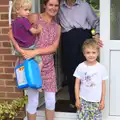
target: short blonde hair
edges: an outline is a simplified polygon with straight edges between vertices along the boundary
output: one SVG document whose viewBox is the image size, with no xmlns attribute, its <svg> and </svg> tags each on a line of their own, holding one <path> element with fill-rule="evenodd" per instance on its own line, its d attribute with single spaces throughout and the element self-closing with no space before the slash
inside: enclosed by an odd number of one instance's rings
<svg viewBox="0 0 120 120">
<path fill-rule="evenodd" d="M 91 48 L 99 50 L 99 47 L 97 43 L 94 39 L 90 38 L 92 39 L 89 39 L 85 40 L 82 47 L 82 49 L 83 53 L 86 48 Z"/>
<path fill-rule="evenodd" d="M 26 4 L 24 3 L 31 4 L 32 4 L 32 0 L 13 0 L 13 10 L 15 11 L 21 9 L 19 8 L 23 6 L 22 5 Z"/>
</svg>

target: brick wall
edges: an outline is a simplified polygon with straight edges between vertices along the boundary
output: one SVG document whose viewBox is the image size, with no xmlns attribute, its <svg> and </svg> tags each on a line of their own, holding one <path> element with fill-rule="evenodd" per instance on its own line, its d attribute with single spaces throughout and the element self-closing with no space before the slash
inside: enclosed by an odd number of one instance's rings
<svg viewBox="0 0 120 120">
<path fill-rule="evenodd" d="M 16 58 L 16 57 L 11 55 L 11 51 L 10 44 L 9 42 L 7 32 L 8 34 L 8 1 L 10 0 L 0 0 L 0 102 L 3 102 L 4 100 L 11 101 L 12 99 L 16 99 L 18 97 L 22 97 L 23 95 L 23 91 L 18 90 L 16 87 L 15 81 L 12 76 L 14 70 L 14 66 Z M 19 116 L 19 117 L 23 117 L 24 112 L 21 112 Z"/>
</svg>

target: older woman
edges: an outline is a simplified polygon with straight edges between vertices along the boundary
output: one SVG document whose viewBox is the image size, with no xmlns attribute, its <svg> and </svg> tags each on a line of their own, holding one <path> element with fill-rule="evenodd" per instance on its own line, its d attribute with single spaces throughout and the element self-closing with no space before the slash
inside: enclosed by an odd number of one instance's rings
<svg viewBox="0 0 120 120">
<path fill-rule="evenodd" d="M 54 116 L 55 102 L 55 94 L 57 90 L 56 80 L 56 76 L 54 66 L 54 62 L 53 55 L 57 48 L 59 44 L 59 42 L 61 30 L 60 26 L 56 23 L 54 22 L 54 18 L 56 15 L 58 11 L 59 7 L 59 0 L 44 0 L 44 4 L 45 12 L 41 14 L 33 14 L 29 16 L 30 20 L 33 24 L 39 26 L 37 25 L 41 24 L 43 28 L 41 34 L 36 37 L 36 41 L 35 44 L 37 49 L 32 51 L 33 50 L 28 51 L 22 50 L 18 45 L 13 37 L 11 30 L 9 33 L 9 36 L 13 43 L 15 47 L 21 54 L 25 55 L 29 54 L 30 55 L 29 58 L 37 55 L 41 55 L 43 64 L 43 67 L 41 73 L 43 80 L 43 86 L 45 97 L 45 106 L 46 120 L 53 120 Z M 28 89 L 28 96 L 27 113 L 28 120 L 36 120 L 36 110 L 38 105 L 38 101 L 39 91 L 31 89 Z"/>
</svg>

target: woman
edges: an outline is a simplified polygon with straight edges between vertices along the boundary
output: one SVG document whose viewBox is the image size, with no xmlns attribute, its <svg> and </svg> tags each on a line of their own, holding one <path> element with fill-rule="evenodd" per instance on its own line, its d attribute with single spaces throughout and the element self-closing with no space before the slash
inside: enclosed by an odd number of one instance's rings
<svg viewBox="0 0 120 120">
<path fill-rule="evenodd" d="M 44 4 L 45 12 L 41 14 L 34 14 L 30 15 L 29 19 L 33 24 L 38 26 L 40 23 L 42 26 L 42 32 L 36 38 L 36 48 L 38 49 L 34 50 L 26 51 L 21 49 L 17 44 L 14 39 L 10 30 L 9 35 L 9 36 L 13 43 L 15 47 L 20 53 L 26 57 L 25 55 L 27 54 L 31 54 L 32 55 L 28 57 L 30 58 L 31 56 L 31 58 L 37 55 L 41 55 L 43 64 L 43 67 L 41 73 L 43 80 L 43 86 L 45 97 L 45 108 L 46 120 L 53 120 L 54 116 L 55 102 L 55 94 L 57 90 L 56 82 L 56 78 L 54 66 L 54 62 L 53 55 L 57 48 L 59 44 L 59 42 L 61 30 L 60 26 L 54 22 L 54 18 L 56 15 L 58 11 L 59 7 L 59 1 L 57 0 L 44 0 Z M 28 89 L 28 96 L 27 113 L 28 120 L 36 120 L 36 110 L 38 105 L 38 101 L 39 91 L 31 89 Z"/>
</svg>

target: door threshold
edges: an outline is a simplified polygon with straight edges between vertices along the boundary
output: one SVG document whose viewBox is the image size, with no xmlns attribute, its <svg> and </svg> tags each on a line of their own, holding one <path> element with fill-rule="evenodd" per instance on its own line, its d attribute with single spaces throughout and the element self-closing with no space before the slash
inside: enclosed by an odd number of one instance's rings
<svg viewBox="0 0 120 120">
<path fill-rule="evenodd" d="M 77 118 L 76 113 L 62 112 L 55 112 L 55 116 L 54 120 L 76 120 Z M 35 120 L 45 120 L 45 112 L 41 110 L 40 110 L 38 111 L 37 112 L 37 119 Z M 27 118 L 24 118 L 24 120 L 27 120 Z"/>
<path fill-rule="evenodd" d="M 55 112 L 55 115 L 54 120 L 76 120 L 77 118 L 76 113 L 62 112 Z M 45 112 L 43 110 L 39 110 L 38 112 L 37 110 L 37 119 L 35 120 L 45 120 Z M 114 116 L 110 116 L 106 118 L 103 118 L 103 120 L 120 120 L 120 117 Z M 25 120 L 27 120 L 26 116 L 24 119 Z"/>
</svg>

